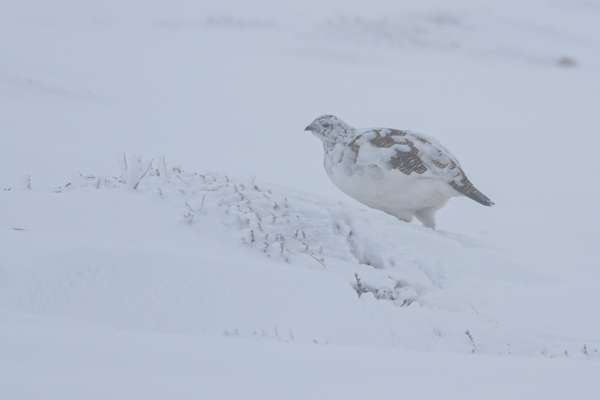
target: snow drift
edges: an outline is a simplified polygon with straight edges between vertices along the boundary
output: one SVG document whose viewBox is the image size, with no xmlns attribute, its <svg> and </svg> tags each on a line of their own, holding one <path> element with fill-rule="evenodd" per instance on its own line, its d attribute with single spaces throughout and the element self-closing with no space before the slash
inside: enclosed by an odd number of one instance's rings
<svg viewBox="0 0 600 400">
<path fill-rule="evenodd" d="M 161 161 L 124 160 L 121 175 L 113 177 L 82 175 L 50 190 L 5 188 L 4 194 L 11 223 L 3 232 L 7 261 L 0 270 L 4 287 L 0 295 L 2 308 L 43 315 L 53 315 L 104 323 L 117 327 L 165 332 L 267 337 L 275 340 L 369 346 L 394 346 L 422 350 L 439 349 L 470 353 L 583 356 L 584 345 L 591 356 L 597 354 L 598 341 L 582 337 L 564 338 L 555 332 L 525 327 L 504 316 L 515 311 L 528 296 L 553 296 L 551 283 L 474 238 L 404 223 L 380 212 L 325 200 L 279 186 L 241 180 L 220 174 L 189 172 Z"/>
</svg>

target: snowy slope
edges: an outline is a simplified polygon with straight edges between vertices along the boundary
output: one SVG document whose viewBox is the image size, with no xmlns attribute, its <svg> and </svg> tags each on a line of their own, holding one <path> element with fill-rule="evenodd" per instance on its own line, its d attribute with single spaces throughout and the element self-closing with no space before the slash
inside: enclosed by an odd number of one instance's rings
<svg viewBox="0 0 600 400">
<path fill-rule="evenodd" d="M 214 398 L 234 399 L 248 397 L 299 399 L 325 399 L 329 398 L 360 399 L 371 396 L 409 395 L 429 399 L 445 398 L 478 399 L 534 398 L 559 399 L 569 396 L 593 400 L 599 369 L 599 363 L 582 363 L 572 360 L 520 359 L 481 357 L 443 353 L 418 353 L 401 349 L 353 347 L 283 343 L 235 338 L 198 337 L 160 333 L 117 332 L 98 326 L 75 324 L 55 319 L 34 319 L 2 313 L 0 339 L 11 346 L 5 349 L 0 365 L 3 380 L 0 390 L 12 398 L 42 398 L 80 399 L 129 398 L 160 399 L 176 397 L 181 399 Z"/>
<path fill-rule="evenodd" d="M 380 1 L 279 2 L 115 1 L 100 2 L 60 0 L 51 3 L 28 0 L 12 4 L 0 16 L 0 249 L 0 398 L 95 398 L 234 397 L 267 393 L 264 398 L 354 398 L 401 393 L 422 397 L 480 398 L 492 392 L 499 398 L 594 398 L 600 346 L 599 294 L 600 227 L 596 124 L 600 35 L 597 27 L 600 5 L 593 1 L 457 2 L 424 1 L 408 4 Z M 385 126 L 414 129 L 432 134 L 455 153 L 475 183 L 498 203 L 491 210 L 458 198 L 441 212 L 437 233 L 360 206 L 335 190 L 323 172 L 320 145 L 301 129 L 319 113 L 337 113 L 354 126 Z"/>
<path fill-rule="evenodd" d="M 597 358 L 600 343 L 595 335 L 595 321 L 583 314 L 568 327 L 563 327 L 568 314 L 547 305 L 560 302 L 565 309 L 577 308 L 587 293 L 565 292 L 557 281 L 523 267 L 490 245 L 471 237 L 405 224 L 376 211 L 358 208 L 255 181 L 241 181 L 222 175 L 186 172 L 180 167 L 169 167 L 166 162 L 129 160 L 119 177 L 78 176 L 60 186 L 46 190 L 5 188 L 3 196 L 6 213 L 3 218 L 2 242 L 6 244 L 0 304 L 3 309 L 101 323 L 122 329 L 190 334 L 237 336 L 287 342 L 337 345 L 401 347 L 419 350 L 450 350 L 466 353 L 582 358 Z"/>
<path fill-rule="evenodd" d="M 231 399 L 247 393 L 293 398 L 361 398 L 366 393 L 394 393 L 400 384 L 405 391 L 427 397 L 447 395 L 476 399 L 492 390 L 498 398 L 525 396 L 560 398 L 576 389 L 584 399 L 592 390 L 600 345 L 589 315 L 581 315 L 565 327 L 569 317 L 556 306 L 573 309 L 584 300 L 585 294 L 562 292 L 559 284 L 525 269 L 474 238 L 402 224 L 385 215 L 258 182 L 241 182 L 223 175 L 190 173 L 160 163 L 139 180 L 149 163 L 128 162 L 130 171 L 118 177 L 80 176 L 50 190 L 9 190 L 2 192 L 4 210 L 0 238 L 4 244 L 0 295 L 2 350 L 0 390 L 14 398 L 36 398 L 42 393 L 61 398 L 94 398 L 143 396 L 147 398 L 214 396 Z"/>
</svg>

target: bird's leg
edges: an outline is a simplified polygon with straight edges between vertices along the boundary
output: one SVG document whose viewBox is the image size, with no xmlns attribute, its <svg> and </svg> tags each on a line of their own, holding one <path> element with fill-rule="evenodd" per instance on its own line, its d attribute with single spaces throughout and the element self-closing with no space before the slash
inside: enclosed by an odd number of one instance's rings
<svg viewBox="0 0 600 400">
<path fill-rule="evenodd" d="M 415 212 L 415 217 L 425 226 L 432 229 L 435 229 L 435 219 L 434 215 L 437 210 L 434 208 L 424 208 L 426 209 L 422 209 Z"/>
</svg>

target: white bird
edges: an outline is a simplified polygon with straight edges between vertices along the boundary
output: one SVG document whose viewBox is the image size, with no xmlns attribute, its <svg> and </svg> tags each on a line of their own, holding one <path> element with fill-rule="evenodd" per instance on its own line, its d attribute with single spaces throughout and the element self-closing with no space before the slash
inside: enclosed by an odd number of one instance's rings
<svg viewBox="0 0 600 400">
<path fill-rule="evenodd" d="M 471 183 L 454 156 L 434 139 L 422 134 L 410 131 L 384 128 L 355 129 L 333 115 L 324 115 L 317 118 L 305 128 L 321 140 L 324 148 L 324 166 L 329 177 L 338 188 L 351 197 L 368 206 L 388 213 L 408 223 L 415 217 L 426 227 L 435 228 L 435 212 L 446 204 L 451 197 L 465 196 L 485 206 L 490 206 L 495 204 Z"/>
</svg>

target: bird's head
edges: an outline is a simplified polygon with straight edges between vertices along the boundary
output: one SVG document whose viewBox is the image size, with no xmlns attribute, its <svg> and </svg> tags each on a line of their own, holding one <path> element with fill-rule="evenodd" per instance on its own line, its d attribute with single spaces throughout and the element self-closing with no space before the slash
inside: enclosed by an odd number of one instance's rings
<svg viewBox="0 0 600 400">
<path fill-rule="evenodd" d="M 305 128 L 305 131 L 311 132 L 314 135 L 325 142 L 335 142 L 349 135 L 353 128 L 351 127 L 339 118 L 333 115 L 321 115 Z"/>
</svg>

